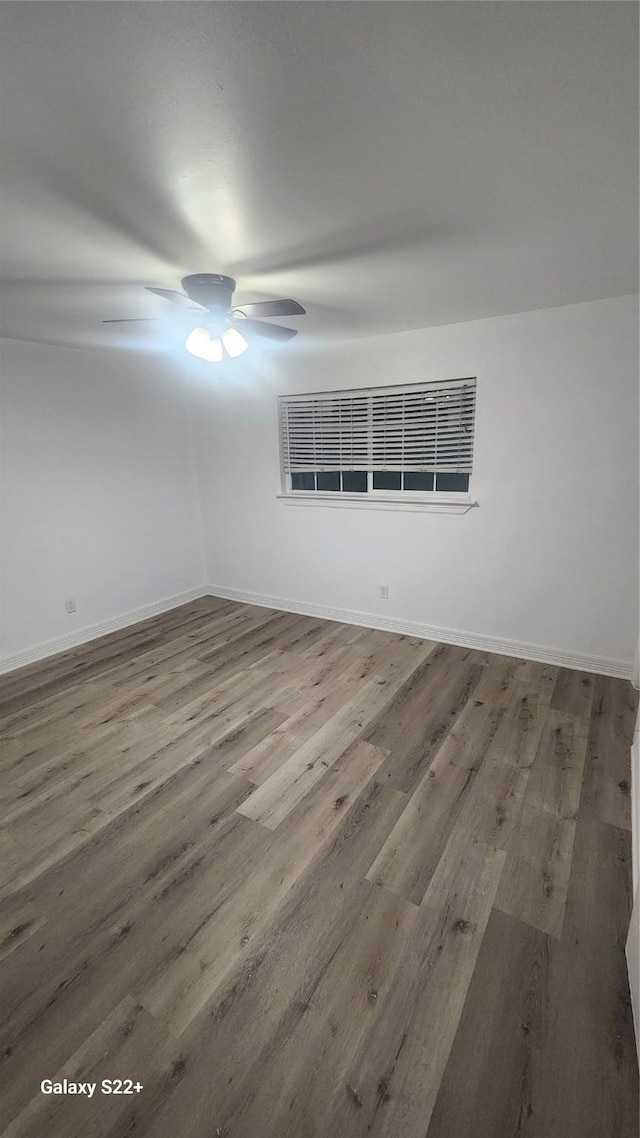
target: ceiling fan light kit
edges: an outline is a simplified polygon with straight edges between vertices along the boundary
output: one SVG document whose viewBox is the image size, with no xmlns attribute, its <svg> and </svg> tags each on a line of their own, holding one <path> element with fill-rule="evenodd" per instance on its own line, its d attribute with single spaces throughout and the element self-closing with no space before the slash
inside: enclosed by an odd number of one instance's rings
<svg viewBox="0 0 640 1138">
<path fill-rule="evenodd" d="M 297 330 L 264 322 L 264 317 L 305 314 L 305 309 L 296 301 L 289 299 L 251 303 L 232 308 L 231 304 L 236 282 L 232 278 L 219 274 L 195 274 L 183 278 L 181 283 L 185 293 L 145 285 L 147 290 L 192 312 L 208 313 L 211 319 L 207 321 L 215 335 L 206 327 L 198 326 L 189 333 L 184 346 L 191 355 L 209 362 L 221 362 L 225 354 L 233 359 L 244 353 L 250 345 L 247 336 L 256 335 L 283 342 L 296 336 Z M 109 320 L 104 323 L 135 322 L 130 319 L 123 321 Z"/>
<path fill-rule="evenodd" d="M 229 327 L 223 333 L 221 338 L 224 349 L 231 358 L 235 358 L 243 353 L 248 347 L 248 343 L 238 330 L 233 327 Z"/>
<path fill-rule="evenodd" d="M 222 346 L 220 340 L 216 338 L 212 338 L 208 330 L 202 327 L 197 327 L 191 331 L 186 340 L 184 345 L 187 351 L 195 357 L 211 362 L 220 362 L 223 358 Z"/>
<path fill-rule="evenodd" d="M 211 338 L 207 330 L 201 327 L 196 327 L 189 335 L 185 343 L 185 348 L 193 355 L 198 357 L 209 342 Z"/>
<path fill-rule="evenodd" d="M 222 333 L 220 337 L 211 335 L 205 327 L 198 327 L 192 330 L 185 342 L 185 348 L 191 355 L 209 362 L 221 362 L 225 352 L 232 359 L 237 357 L 247 350 L 249 345 L 243 336 L 233 327 L 229 326 Z"/>
</svg>

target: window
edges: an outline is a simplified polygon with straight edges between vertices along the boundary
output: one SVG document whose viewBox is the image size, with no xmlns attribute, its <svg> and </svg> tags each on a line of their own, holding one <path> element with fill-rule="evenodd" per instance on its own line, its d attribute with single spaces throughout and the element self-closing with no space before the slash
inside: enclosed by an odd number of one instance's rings
<svg viewBox="0 0 640 1138">
<path fill-rule="evenodd" d="M 280 397 L 278 403 L 283 496 L 312 499 L 316 496 L 367 500 L 439 502 L 468 496 L 472 467 L 476 380 L 472 379 Z"/>
</svg>

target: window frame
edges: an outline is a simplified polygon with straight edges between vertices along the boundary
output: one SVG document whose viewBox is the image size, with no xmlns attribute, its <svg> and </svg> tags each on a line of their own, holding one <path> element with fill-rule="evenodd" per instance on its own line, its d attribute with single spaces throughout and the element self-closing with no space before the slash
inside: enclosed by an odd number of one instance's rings
<svg viewBox="0 0 640 1138">
<path fill-rule="evenodd" d="M 278 437 L 281 483 L 281 491 L 277 496 L 278 500 L 298 505 L 314 505 L 322 507 L 396 509 L 410 511 L 430 511 L 452 513 L 465 513 L 479 504 L 472 496 L 473 468 L 469 473 L 469 482 L 467 491 L 427 491 L 375 489 L 373 485 L 374 470 L 367 470 L 367 490 L 355 492 L 341 490 L 294 490 L 292 486 L 292 474 L 284 469 L 282 443 L 280 431 L 280 402 L 294 398 L 298 401 L 334 396 L 367 394 L 381 390 L 393 391 L 394 387 L 406 391 L 407 387 L 422 388 L 426 386 L 445 387 L 447 383 L 458 385 L 464 383 L 465 379 L 439 380 L 413 384 L 385 385 L 384 389 L 372 388 L 348 389 L 334 391 L 293 393 L 278 396 Z M 477 389 L 477 376 L 466 378 Z M 475 438 L 475 403 L 473 421 Z M 437 470 L 434 474 L 437 481 Z"/>
</svg>

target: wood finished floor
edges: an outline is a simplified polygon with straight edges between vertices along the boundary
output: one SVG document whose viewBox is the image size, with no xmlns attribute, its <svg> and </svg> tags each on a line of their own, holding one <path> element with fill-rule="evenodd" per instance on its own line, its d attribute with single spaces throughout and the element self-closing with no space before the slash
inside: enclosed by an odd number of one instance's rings
<svg viewBox="0 0 640 1138">
<path fill-rule="evenodd" d="M 631 898 L 629 754 L 636 696 L 628 682 L 207 598 L 0 680 L 2 798 L 0 970 L 2 1120 L 9 1138 L 215 1138 L 637 1138 L 638 1084 L 624 950 Z M 39 1094 L 40 1079 L 84 1081 L 131 1077 L 145 1085 L 134 1097 L 52 1098 Z"/>
</svg>

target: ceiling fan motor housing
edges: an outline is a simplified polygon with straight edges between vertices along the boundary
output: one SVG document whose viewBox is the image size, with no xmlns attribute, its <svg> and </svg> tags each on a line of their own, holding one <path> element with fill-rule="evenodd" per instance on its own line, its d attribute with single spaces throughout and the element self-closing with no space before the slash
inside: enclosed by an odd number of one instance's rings
<svg viewBox="0 0 640 1138">
<path fill-rule="evenodd" d="M 208 309 L 226 312 L 230 307 L 236 284 L 235 279 L 219 274 L 205 274 L 191 275 L 183 278 L 181 284 L 188 297 Z"/>
</svg>

